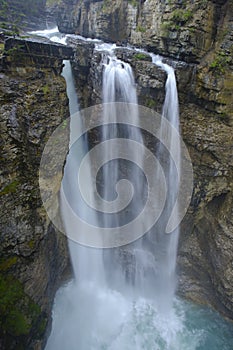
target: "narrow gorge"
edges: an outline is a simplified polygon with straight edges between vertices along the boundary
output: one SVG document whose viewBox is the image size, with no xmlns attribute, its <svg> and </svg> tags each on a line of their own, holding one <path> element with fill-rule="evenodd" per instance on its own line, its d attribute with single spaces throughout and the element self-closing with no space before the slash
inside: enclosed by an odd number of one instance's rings
<svg viewBox="0 0 233 350">
<path fill-rule="evenodd" d="M 32 11 L 20 9 L 20 16 L 16 16 L 18 1 L 12 0 L 8 3 L 1 0 L 0 73 L 1 123 L 2 137 L 1 203 L 0 312 L 0 349 L 81 349 L 135 349 L 184 350 L 231 349 L 233 330 L 230 322 L 233 318 L 233 138 L 232 89 L 233 85 L 232 60 L 233 22 L 233 2 L 229 0 L 168 1 L 146 0 L 92 0 L 60 0 L 36 1 Z M 95 126 L 75 147 L 70 149 L 67 159 L 63 160 L 62 155 L 68 148 L 77 127 L 76 123 L 67 125 L 66 118 L 80 110 L 106 102 L 139 103 L 139 117 L 142 112 L 141 106 L 148 108 L 157 115 L 170 108 L 172 115 L 176 114 L 175 102 L 168 95 L 168 71 L 165 66 L 175 72 L 179 102 L 181 136 L 189 152 L 193 169 L 193 188 L 191 201 L 186 214 L 179 227 L 180 234 L 178 243 L 173 239 L 162 242 L 159 237 L 153 238 L 152 230 L 143 239 L 120 248 L 93 250 L 73 242 L 59 232 L 47 215 L 41 199 L 39 184 L 39 168 L 44 147 L 56 128 L 64 123 L 65 138 L 57 144 L 61 151 L 61 170 L 57 170 L 55 160 L 50 159 L 48 164 L 50 185 L 45 190 L 48 195 L 56 189 L 53 215 L 69 234 L 70 218 L 66 219 L 59 189 L 63 178 L 63 187 L 67 193 L 72 193 L 74 180 L 67 175 L 70 157 L 89 151 L 106 138 L 131 138 L 149 148 L 167 169 L 166 152 L 159 158 L 157 141 L 148 134 L 139 135 L 122 126 L 111 136 Z M 128 213 L 138 213 L 146 193 L 143 174 L 132 166 L 126 167 L 125 160 L 116 169 L 110 163 L 97 178 L 98 192 L 106 199 L 113 201 L 111 185 L 128 176 L 139 196 L 129 207 Z M 106 227 L 113 227 L 119 219 L 127 224 L 131 214 L 114 219 L 95 219 L 78 199 L 78 206 L 85 218 Z M 88 164 L 84 187 L 91 188 L 92 167 Z M 137 153 L 137 163 L 144 169 L 146 156 Z M 177 266 L 168 271 L 165 266 L 171 266 L 171 257 L 177 255 Z M 168 315 L 162 303 L 168 304 L 169 294 L 172 299 Z M 63 224 L 60 223 L 60 204 L 63 209 Z M 103 111 L 103 115 L 120 113 L 111 110 Z M 135 109 L 121 114 L 135 115 Z M 116 151 L 108 149 L 105 158 Z M 176 194 L 176 181 L 171 186 Z M 165 231 L 160 219 L 160 230 Z M 165 107 L 166 100 L 172 107 Z M 173 181 L 178 176 L 172 173 Z M 176 274 L 171 277 L 171 270 Z"/>
</svg>

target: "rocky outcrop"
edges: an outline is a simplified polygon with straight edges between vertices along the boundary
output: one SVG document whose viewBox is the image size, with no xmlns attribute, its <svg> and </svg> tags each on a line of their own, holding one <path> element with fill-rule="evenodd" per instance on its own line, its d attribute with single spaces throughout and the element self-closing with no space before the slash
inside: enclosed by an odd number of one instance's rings
<svg viewBox="0 0 233 350">
<path fill-rule="evenodd" d="M 63 59 L 68 60 L 73 57 L 73 52 L 72 48 L 64 45 L 53 43 L 46 39 L 41 39 L 36 38 L 25 39 L 20 37 L 16 38 L 10 37 L 5 39 L 5 48 L 4 57 L 2 58 L 3 66 L 3 70 L 6 69 L 13 71 L 20 67 L 30 66 L 34 67 L 36 64 L 42 68 L 47 68 L 49 67 L 53 69 L 55 74 L 60 74 L 62 69 L 62 63 Z"/>
<path fill-rule="evenodd" d="M 195 177 L 194 192 L 191 211 L 184 224 L 183 234 L 181 238 L 179 259 L 181 275 L 180 288 L 183 294 L 195 300 L 210 303 L 231 318 L 233 318 L 233 268 L 231 251 L 233 247 L 233 227 L 232 217 L 233 195 L 233 159 L 232 155 L 233 147 L 232 131 L 233 121 L 232 105 L 233 101 L 231 92 L 233 81 L 232 66 L 233 68 L 232 53 L 233 30 L 230 14 L 233 9 L 233 2 L 226 2 L 227 10 L 221 21 L 221 25 L 216 29 L 215 46 L 202 59 L 200 64 L 196 66 L 191 87 L 189 89 L 189 98 L 180 90 L 182 132 L 192 158 Z"/>
<path fill-rule="evenodd" d="M 0 0 L 0 28 L 7 29 L 13 32 L 17 32 L 22 29 L 33 30 L 37 30 L 46 28 L 46 0 L 24 0 L 23 2 L 18 0 Z"/>
<path fill-rule="evenodd" d="M 166 55 L 167 62 L 175 67 L 179 94 L 182 135 L 191 155 L 194 173 L 194 185 L 192 202 L 182 225 L 178 262 L 179 278 L 179 294 L 198 302 L 210 304 L 227 316 L 233 319 L 233 270 L 232 263 L 233 235 L 232 208 L 233 200 L 232 153 L 233 149 L 232 132 L 233 124 L 232 101 L 232 43 L 233 39 L 231 14 L 233 10 L 231 1 L 199 1 L 190 3 L 146 0 L 144 3 L 136 4 L 138 10 L 137 19 L 133 21 L 135 28 L 140 22 L 142 26 L 147 25 L 147 30 L 132 29 L 126 40 L 149 47 L 153 51 Z M 150 62 L 149 56 L 119 47 L 116 51 L 118 57 L 130 63 L 134 70 L 140 103 L 160 112 L 164 98 L 165 73 Z M 93 44 L 82 41 L 75 42 L 72 38 L 76 50 L 73 67 L 77 83 L 77 89 L 82 107 L 101 102 L 101 79 L 103 67 L 101 63 L 101 53 L 93 50 Z M 161 34 L 161 15 L 164 23 L 165 18 L 179 18 L 178 13 L 190 10 L 192 15 L 186 15 L 186 20 L 179 19 L 179 24 L 166 29 L 167 44 L 163 46 L 164 38 Z M 189 27 L 189 40 L 180 40 Z M 100 2 L 93 2 L 87 6 L 100 6 Z M 81 6 L 81 2 L 74 2 L 73 6 Z M 187 5 L 184 11 L 184 3 Z"/>
<path fill-rule="evenodd" d="M 0 293 L 0 349 L 41 349 L 46 330 L 51 320 L 51 310 L 55 291 L 64 278 L 64 274 L 69 264 L 66 238 L 54 228 L 47 216 L 41 200 L 38 179 L 40 160 L 46 142 L 53 131 L 69 114 L 65 81 L 60 75 L 62 64 L 62 55 L 68 53 L 67 49 L 59 46 L 25 40 L 12 39 L 7 40 L 5 55 L 2 59 L 0 86 L 1 112 L 1 175 L 0 206 L 1 204 Z"/>
<path fill-rule="evenodd" d="M 80 34 L 87 37 L 91 37 L 100 38 L 104 40 L 113 41 L 122 40 L 128 37 L 128 30 L 126 25 L 127 21 L 127 11 L 128 5 L 126 1 L 119 0 L 113 1 L 93 1 L 89 0 L 79 1 L 70 1 L 65 0 L 60 2 L 54 17 L 57 17 L 57 21 L 60 31 L 66 33 L 71 33 Z"/>
<path fill-rule="evenodd" d="M 109 0 L 96 1 L 86 0 L 75 1 L 71 0 L 61 0 L 57 9 L 57 21 L 60 31 L 66 33 L 73 33 L 80 34 L 87 37 L 93 37 L 109 41 L 126 41 L 134 45 L 147 48 L 153 52 L 189 62 L 199 62 L 204 55 L 212 48 L 215 42 L 217 29 L 221 24 L 221 20 L 225 14 L 229 12 L 230 1 L 213 1 L 209 0 L 187 1 L 133 0 L 129 1 L 123 0 L 118 0 L 113 2 Z M 224 29 L 221 34 L 224 35 Z"/>
<path fill-rule="evenodd" d="M 216 32 L 216 26 L 226 9 L 221 4 L 216 1 L 164 1 L 146 0 L 140 10 L 140 14 L 138 18 L 136 28 L 132 28 L 130 36 L 130 41 L 135 45 L 141 45 L 146 46 L 151 50 L 160 54 L 189 62 L 198 62 L 211 48 L 215 40 Z"/>
</svg>

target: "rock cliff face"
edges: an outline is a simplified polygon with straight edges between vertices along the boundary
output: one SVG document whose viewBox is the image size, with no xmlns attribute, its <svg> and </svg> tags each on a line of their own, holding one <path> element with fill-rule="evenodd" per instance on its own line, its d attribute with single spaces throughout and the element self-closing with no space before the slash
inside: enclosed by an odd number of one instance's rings
<svg viewBox="0 0 233 350">
<path fill-rule="evenodd" d="M 181 127 L 182 135 L 192 158 L 194 173 L 194 185 L 192 201 L 187 215 L 182 224 L 178 261 L 179 277 L 179 293 L 195 301 L 211 304 L 228 317 L 233 318 L 233 261 L 232 257 L 233 241 L 233 223 L 232 219 L 233 197 L 233 138 L 232 89 L 233 85 L 232 66 L 232 57 L 233 25 L 231 15 L 233 11 L 233 1 L 159 1 L 155 0 L 137 1 L 115 1 L 112 7 L 107 1 L 68 1 L 62 1 L 61 9 L 57 12 L 59 26 L 61 31 L 77 33 L 88 36 L 93 36 L 112 41 L 127 41 L 135 45 L 143 46 L 152 51 L 166 56 L 166 60 L 175 67 L 180 101 Z M 74 44 L 76 51 L 73 67 L 76 77 L 78 94 L 83 107 L 100 102 L 101 96 L 101 54 L 93 51 L 93 45 L 80 41 Z M 131 63 L 135 73 L 140 103 L 161 112 L 163 102 L 165 75 L 151 63 L 148 57 L 119 48 L 116 55 Z M 110 26 L 119 25 L 117 37 Z M 114 22 L 118 15 L 118 23 Z"/>
<path fill-rule="evenodd" d="M 0 202 L 1 209 L 0 264 L 0 349 L 41 349 L 46 328 L 50 322 L 52 303 L 57 286 L 61 282 L 68 265 L 68 258 L 66 238 L 55 229 L 50 222 L 42 205 L 39 188 L 38 177 L 41 155 L 46 142 L 53 131 L 69 114 L 65 82 L 60 75 L 63 55 L 67 57 L 73 52 L 58 46 L 26 40 L 7 39 L 5 46 L 5 53 L 1 60 L 0 82 L 1 118 L 1 179 Z"/>
<path fill-rule="evenodd" d="M 61 32 L 72 33 L 78 33 L 87 37 L 94 37 L 112 41 L 123 40 L 128 36 L 128 30 L 126 25 L 127 21 L 127 13 L 128 5 L 126 1 L 117 0 L 113 2 L 109 1 L 88 1 L 64 1 L 59 5 L 59 9 L 57 13 L 57 19 L 59 28 Z"/>
<path fill-rule="evenodd" d="M 57 12 L 57 20 L 60 31 L 67 33 L 76 33 L 88 37 L 94 37 L 111 41 L 126 41 L 134 45 L 147 48 L 156 53 L 190 62 L 198 61 L 211 49 L 216 38 L 217 31 L 222 29 L 222 35 L 225 35 L 224 29 L 218 28 L 224 15 L 229 11 L 230 1 L 223 0 L 217 1 L 206 0 L 190 1 L 182 1 L 138 0 L 117 0 L 113 2 L 110 0 L 94 1 L 88 0 L 60 0 Z"/>
<path fill-rule="evenodd" d="M 46 28 L 46 0 L 24 0 L 23 2 L 18 0 L 0 0 L 0 28 L 6 29 L 10 30 L 14 32 L 18 31 L 20 29 L 37 29 L 37 30 Z"/>
</svg>

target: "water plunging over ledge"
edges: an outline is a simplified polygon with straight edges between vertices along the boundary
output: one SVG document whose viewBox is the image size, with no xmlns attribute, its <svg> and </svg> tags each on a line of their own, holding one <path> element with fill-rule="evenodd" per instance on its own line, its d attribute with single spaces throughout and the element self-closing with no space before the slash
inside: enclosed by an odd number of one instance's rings
<svg viewBox="0 0 233 350">
<path fill-rule="evenodd" d="M 201 308 L 181 300 L 175 297 L 175 268 L 177 245 L 179 232 L 178 228 L 170 235 L 164 236 L 165 224 L 162 220 L 157 224 L 156 232 L 150 232 L 145 238 L 131 244 L 123 253 L 119 248 L 107 250 L 90 248 L 80 245 L 69 240 L 70 251 L 75 277 L 58 291 L 54 302 L 52 331 L 46 346 L 46 350 L 99 350 L 103 349 L 114 350 L 158 350 L 188 350 L 231 349 L 232 339 L 232 328 L 215 313 L 207 308 Z M 105 67 L 103 77 L 103 94 L 104 102 L 123 101 L 133 103 L 131 112 L 138 118 L 136 90 L 132 71 L 129 65 L 115 57 L 110 45 L 97 46 L 98 51 L 104 49 L 103 63 Z M 174 70 L 163 62 L 156 56 L 152 55 L 153 62 L 158 65 L 167 72 L 166 95 L 162 115 L 171 122 L 175 129 L 179 130 L 178 102 Z M 174 206 L 179 177 L 179 153 L 179 145 L 175 144 L 171 133 L 169 147 L 177 149 L 175 153 L 177 170 L 172 162 L 167 163 L 167 182 L 169 199 L 163 220 L 167 220 L 168 213 Z M 69 153 L 62 186 L 70 187 L 71 200 L 75 202 L 75 190 L 73 186 L 75 173 L 74 164 L 76 152 L 87 153 L 87 140 L 83 137 L 79 145 Z M 102 195 L 113 200 L 112 184 L 116 184 L 125 166 L 116 162 L 107 165 L 104 169 L 102 177 L 104 184 Z M 122 130 L 115 126 L 103 132 L 102 141 L 120 135 L 141 142 L 143 138 L 139 129 L 130 128 Z M 78 111 L 77 99 L 70 65 L 67 61 L 63 73 L 66 80 L 71 114 Z M 140 194 L 131 207 L 132 211 L 136 211 L 139 203 L 145 194 L 141 185 L 145 181 L 138 166 L 130 172 L 135 191 Z M 71 143 L 75 136 L 75 129 L 83 126 L 76 120 L 71 121 Z M 105 105 L 104 117 L 117 114 L 112 105 Z M 107 215 L 103 220 L 103 226 L 108 228 L 113 219 Z M 85 176 L 86 186 L 90 185 L 91 166 Z M 137 162 L 143 168 L 143 154 L 136 154 Z M 124 272 L 125 256 L 133 267 Z M 59 33 L 48 33 L 55 41 L 59 39 Z M 70 223 L 63 212 L 65 225 L 68 230 Z M 162 159 L 164 150 L 160 149 L 157 156 Z M 161 125 L 161 139 L 166 136 Z M 113 153 L 115 149 L 108 148 L 108 153 Z M 93 216 L 92 221 L 98 221 L 99 217 Z M 155 182 L 157 176 L 155 168 Z M 127 216 L 120 219 L 127 220 Z"/>
</svg>

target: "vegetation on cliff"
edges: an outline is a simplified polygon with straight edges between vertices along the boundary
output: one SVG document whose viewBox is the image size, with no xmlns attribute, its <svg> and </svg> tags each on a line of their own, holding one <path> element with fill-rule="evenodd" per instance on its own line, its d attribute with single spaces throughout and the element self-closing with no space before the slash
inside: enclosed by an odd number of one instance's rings
<svg viewBox="0 0 233 350">
<path fill-rule="evenodd" d="M 46 326 L 50 319 L 53 298 L 58 284 L 68 263 L 68 256 L 65 236 L 59 234 L 50 223 L 46 215 L 41 202 L 38 180 L 38 174 L 43 147 L 53 131 L 68 115 L 68 104 L 64 79 L 60 76 L 63 56 L 67 58 L 73 53 L 71 49 L 50 43 L 20 38 L 7 38 L 0 67 L 0 93 L 1 161 L 2 165 L 1 172 L 2 186 L 0 192 L 0 203 L 2 214 L 0 225 L 0 256 L 0 348 L 9 350 L 14 349 L 22 350 L 42 347 L 44 340 Z"/>
<path fill-rule="evenodd" d="M 11 29 L 14 33 L 18 33 L 19 29 L 23 27 L 29 23 L 37 18 L 37 20 L 45 14 L 45 10 L 46 0 L 26 0 L 22 1 L 16 0 L 0 0 L 0 28 L 7 29 Z"/>
<path fill-rule="evenodd" d="M 3 340 L 2 347 L 8 349 L 12 347 L 12 339 L 14 339 L 14 349 L 25 349 L 27 346 L 29 338 L 29 334 L 36 339 L 40 339 L 44 334 L 47 323 L 46 315 L 41 312 L 41 309 L 24 291 L 23 285 L 13 276 L 1 272 L 0 275 L 0 336 Z M 6 262 L 4 262 L 5 267 L 6 269 Z M 15 259 L 13 263 L 16 263 Z"/>
</svg>

